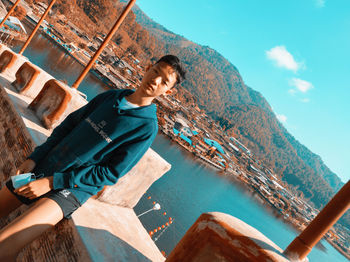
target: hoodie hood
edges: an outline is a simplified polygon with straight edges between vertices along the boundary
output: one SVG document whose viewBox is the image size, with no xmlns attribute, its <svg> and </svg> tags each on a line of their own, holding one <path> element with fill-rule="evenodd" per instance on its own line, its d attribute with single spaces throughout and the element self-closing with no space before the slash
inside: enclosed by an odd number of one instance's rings
<svg viewBox="0 0 350 262">
<path fill-rule="evenodd" d="M 156 105 L 152 103 L 151 105 L 138 107 L 136 108 L 125 110 L 119 108 L 119 104 L 123 97 L 127 96 L 135 92 L 134 90 L 127 89 L 123 89 L 121 90 L 117 90 L 117 92 L 115 92 L 115 102 L 113 106 L 121 116 L 123 114 L 136 117 L 153 119 L 157 119 L 156 113 L 157 109 Z"/>
</svg>

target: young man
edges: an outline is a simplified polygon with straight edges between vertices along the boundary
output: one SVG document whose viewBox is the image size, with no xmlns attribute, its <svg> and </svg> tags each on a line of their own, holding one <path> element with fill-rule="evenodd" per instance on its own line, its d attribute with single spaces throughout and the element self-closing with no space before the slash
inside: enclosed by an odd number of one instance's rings
<svg viewBox="0 0 350 262">
<path fill-rule="evenodd" d="M 175 85 L 185 78 L 185 73 L 178 58 L 172 55 L 167 55 L 162 58 L 145 73 L 140 85 L 135 92 L 131 90 L 112 90 L 97 96 L 85 106 L 72 113 L 55 129 L 45 143 L 40 146 L 36 147 L 34 151 L 18 169 L 17 174 L 32 172 L 37 176 L 42 177 L 15 190 L 10 179 L 0 191 L 0 218 L 5 216 L 22 204 L 36 203 L 19 217 L 0 231 L 0 261 L 15 261 L 18 252 L 28 243 L 32 241 L 46 230 L 60 221 L 63 217 L 67 218 L 89 198 L 97 193 L 106 185 L 113 185 L 137 163 L 153 142 L 158 130 L 156 114 L 156 106 L 152 103 L 153 99 L 161 95 L 171 94 Z"/>
</svg>

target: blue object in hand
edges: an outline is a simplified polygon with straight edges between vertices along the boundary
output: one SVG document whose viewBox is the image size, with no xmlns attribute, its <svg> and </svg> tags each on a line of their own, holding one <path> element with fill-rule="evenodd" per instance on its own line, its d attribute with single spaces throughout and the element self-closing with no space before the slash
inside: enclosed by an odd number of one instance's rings
<svg viewBox="0 0 350 262">
<path fill-rule="evenodd" d="M 12 183 L 14 188 L 16 189 L 27 184 L 32 181 L 36 180 L 34 173 L 25 173 L 23 174 L 18 175 L 14 176 L 11 176 Z"/>
</svg>

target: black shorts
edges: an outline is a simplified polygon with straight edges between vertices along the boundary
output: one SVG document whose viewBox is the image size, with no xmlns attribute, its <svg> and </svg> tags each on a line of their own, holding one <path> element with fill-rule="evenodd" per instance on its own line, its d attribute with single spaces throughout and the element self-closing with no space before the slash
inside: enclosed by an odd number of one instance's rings
<svg viewBox="0 0 350 262">
<path fill-rule="evenodd" d="M 69 219 L 75 210 L 79 208 L 81 205 L 80 203 L 74 195 L 73 193 L 66 189 L 52 190 L 45 194 L 37 198 L 32 200 L 17 194 L 14 192 L 15 188 L 13 186 L 11 179 L 6 182 L 6 184 L 7 188 L 23 203 L 27 205 L 29 205 L 35 202 L 41 198 L 48 198 L 53 200 L 59 205 L 62 210 L 63 214 L 64 217 Z"/>
</svg>

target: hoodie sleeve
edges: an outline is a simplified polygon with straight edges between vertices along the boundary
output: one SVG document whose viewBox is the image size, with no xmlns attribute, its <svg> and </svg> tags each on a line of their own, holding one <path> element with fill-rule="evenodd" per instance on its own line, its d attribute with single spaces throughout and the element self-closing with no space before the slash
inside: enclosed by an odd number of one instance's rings
<svg viewBox="0 0 350 262">
<path fill-rule="evenodd" d="M 77 125 L 87 116 L 102 102 L 106 99 L 106 97 L 112 92 L 110 91 L 101 94 L 92 99 L 89 103 L 77 110 L 68 115 L 62 123 L 56 127 L 46 141 L 41 145 L 36 147 L 34 151 L 27 157 L 32 160 L 36 163 L 40 162 L 48 153 L 51 149 L 57 145 L 65 136 L 69 134 L 72 129 Z"/>
<path fill-rule="evenodd" d="M 157 126 L 150 133 L 147 137 L 138 139 L 138 140 L 127 143 L 119 147 L 112 152 L 112 156 L 107 163 L 85 166 L 63 173 L 54 173 L 53 176 L 54 177 L 53 182 L 54 189 L 68 188 L 72 188 L 76 187 L 84 189 L 88 189 L 95 188 L 107 185 L 112 185 L 116 183 L 118 179 L 127 173 L 142 157 L 151 145 L 157 133 Z"/>
</svg>

